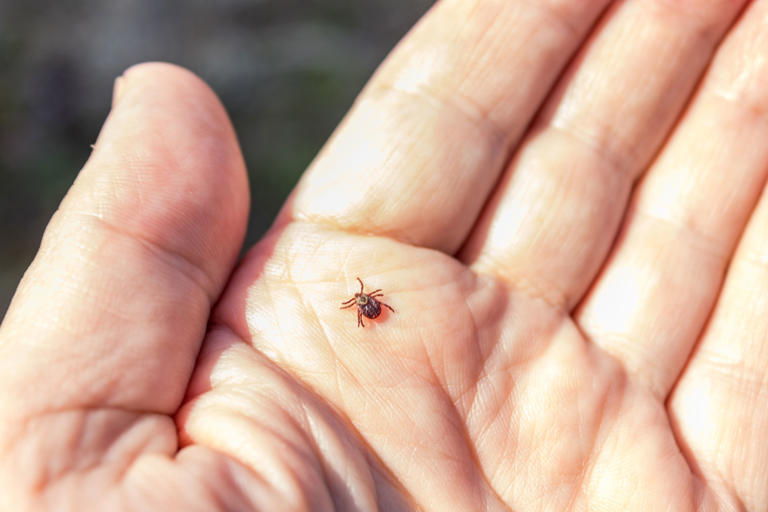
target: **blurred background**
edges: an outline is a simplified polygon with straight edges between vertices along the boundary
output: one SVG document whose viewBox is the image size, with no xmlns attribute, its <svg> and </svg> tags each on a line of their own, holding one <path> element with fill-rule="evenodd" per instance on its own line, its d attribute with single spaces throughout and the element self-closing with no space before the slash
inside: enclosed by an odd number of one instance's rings
<svg viewBox="0 0 768 512">
<path fill-rule="evenodd" d="M 113 80 L 134 63 L 150 60 L 171 61 L 193 70 L 213 87 L 230 113 L 242 147 L 251 180 L 252 208 L 246 248 L 265 231 L 295 182 L 337 124 L 377 65 L 434 0 L 171 0 L 78 0 L 63 2 L 48 0 L 0 0 L 0 319 L 4 314 L 16 285 L 37 250 L 44 227 L 88 155 L 110 106 Z"/>
</svg>

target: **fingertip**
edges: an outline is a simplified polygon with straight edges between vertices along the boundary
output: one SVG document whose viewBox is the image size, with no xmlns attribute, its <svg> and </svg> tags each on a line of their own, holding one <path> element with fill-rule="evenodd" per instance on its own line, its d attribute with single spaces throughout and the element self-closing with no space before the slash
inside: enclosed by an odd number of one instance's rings
<svg viewBox="0 0 768 512">
<path fill-rule="evenodd" d="M 194 249 L 202 251 L 194 260 L 220 267 L 221 251 L 226 249 L 230 263 L 237 255 L 245 233 L 249 207 L 248 179 L 238 141 L 225 109 L 212 89 L 199 77 L 187 69 L 169 63 L 151 62 L 131 66 L 115 81 L 112 110 L 99 135 L 94 151 L 64 203 L 77 203 L 76 208 L 98 213 L 109 221 L 145 238 L 162 241 L 184 253 L 191 241 L 198 240 L 203 246 Z M 202 228 L 209 236 L 199 237 Z M 214 272 L 214 281 L 222 277 Z"/>
<path fill-rule="evenodd" d="M 202 89 L 209 89 L 206 83 L 195 74 L 189 70 L 180 66 L 171 63 L 161 62 L 145 62 L 132 65 L 125 69 L 115 80 L 113 85 L 112 106 L 113 109 L 117 106 L 128 90 L 133 85 L 141 85 L 149 80 L 150 82 L 162 79 L 173 81 L 174 79 L 181 80 L 186 80 L 192 83 L 197 82 Z M 210 94 L 215 94 L 209 90 Z"/>
</svg>

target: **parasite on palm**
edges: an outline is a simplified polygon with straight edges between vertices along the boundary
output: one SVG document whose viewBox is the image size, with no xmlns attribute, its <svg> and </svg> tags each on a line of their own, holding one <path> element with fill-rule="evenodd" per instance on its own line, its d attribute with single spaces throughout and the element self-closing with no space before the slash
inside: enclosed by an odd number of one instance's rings
<svg viewBox="0 0 768 512">
<path fill-rule="evenodd" d="M 365 327 L 362 318 L 364 316 L 371 319 L 377 318 L 381 312 L 381 306 L 386 307 L 394 313 L 394 309 L 390 306 L 375 298 L 383 296 L 380 288 L 369 293 L 364 292 L 364 286 L 362 281 L 359 277 L 355 278 L 360 282 L 361 288 L 360 292 L 355 294 L 352 298 L 342 303 L 340 309 L 344 309 L 357 306 L 358 320 L 358 327 Z"/>
</svg>

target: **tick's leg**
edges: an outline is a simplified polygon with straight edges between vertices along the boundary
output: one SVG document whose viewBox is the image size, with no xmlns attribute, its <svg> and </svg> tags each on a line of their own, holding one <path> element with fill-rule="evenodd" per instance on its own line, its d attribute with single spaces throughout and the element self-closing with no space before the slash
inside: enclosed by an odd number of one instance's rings
<svg viewBox="0 0 768 512">
<path fill-rule="evenodd" d="M 359 281 L 361 285 L 361 289 L 360 293 L 362 294 L 364 290 L 364 286 L 363 283 L 359 277 L 355 278 Z"/>
<path fill-rule="evenodd" d="M 382 293 L 376 293 L 374 294 L 368 294 L 370 298 L 371 297 L 379 297 L 385 295 Z"/>
<path fill-rule="evenodd" d="M 377 290 L 372 291 L 374 292 L 369 292 L 367 295 L 371 296 L 372 295 L 382 291 L 381 289 L 377 289 Z M 382 295 L 381 293 L 380 295 Z"/>
<path fill-rule="evenodd" d="M 339 309 L 345 309 L 353 306 L 356 305 L 353 301 L 352 303 L 346 305 L 342 305 Z"/>
<path fill-rule="evenodd" d="M 379 300 L 379 304 L 386 307 L 392 311 L 392 312 L 396 312 L 395 311 L 392 307 L 387 304 L 380 301 Z"/>
<path fill-rule="evenodd" d="M 362 320 L 362 312 L 360 311 L 358 311 L 358 327 L 362 326 L 363 328 L 364 326 L 364 324 Z"/>
</svg>

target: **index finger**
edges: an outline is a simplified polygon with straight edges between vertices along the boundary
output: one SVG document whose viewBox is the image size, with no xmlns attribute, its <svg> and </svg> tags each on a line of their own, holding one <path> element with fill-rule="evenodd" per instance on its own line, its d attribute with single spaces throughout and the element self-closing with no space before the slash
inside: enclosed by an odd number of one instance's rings
<svg viewBox="0 0 768 512">
<path fill-rule="evenodd" d="M 307 172 L 294 193 L 291 209 L 283 213 L 296 218 L 332 225 L 344 230 L 387 236 L 419 246 L 432 247 L 452 254 L 457 250 L 472 227 L 510 152 L 556 79 L 609 0 L 550 0 L 536 3 L 528 0 L 448 0 L 438 3 L 396 48 L 361 94 L 352 110 Z"/>
</svg>

